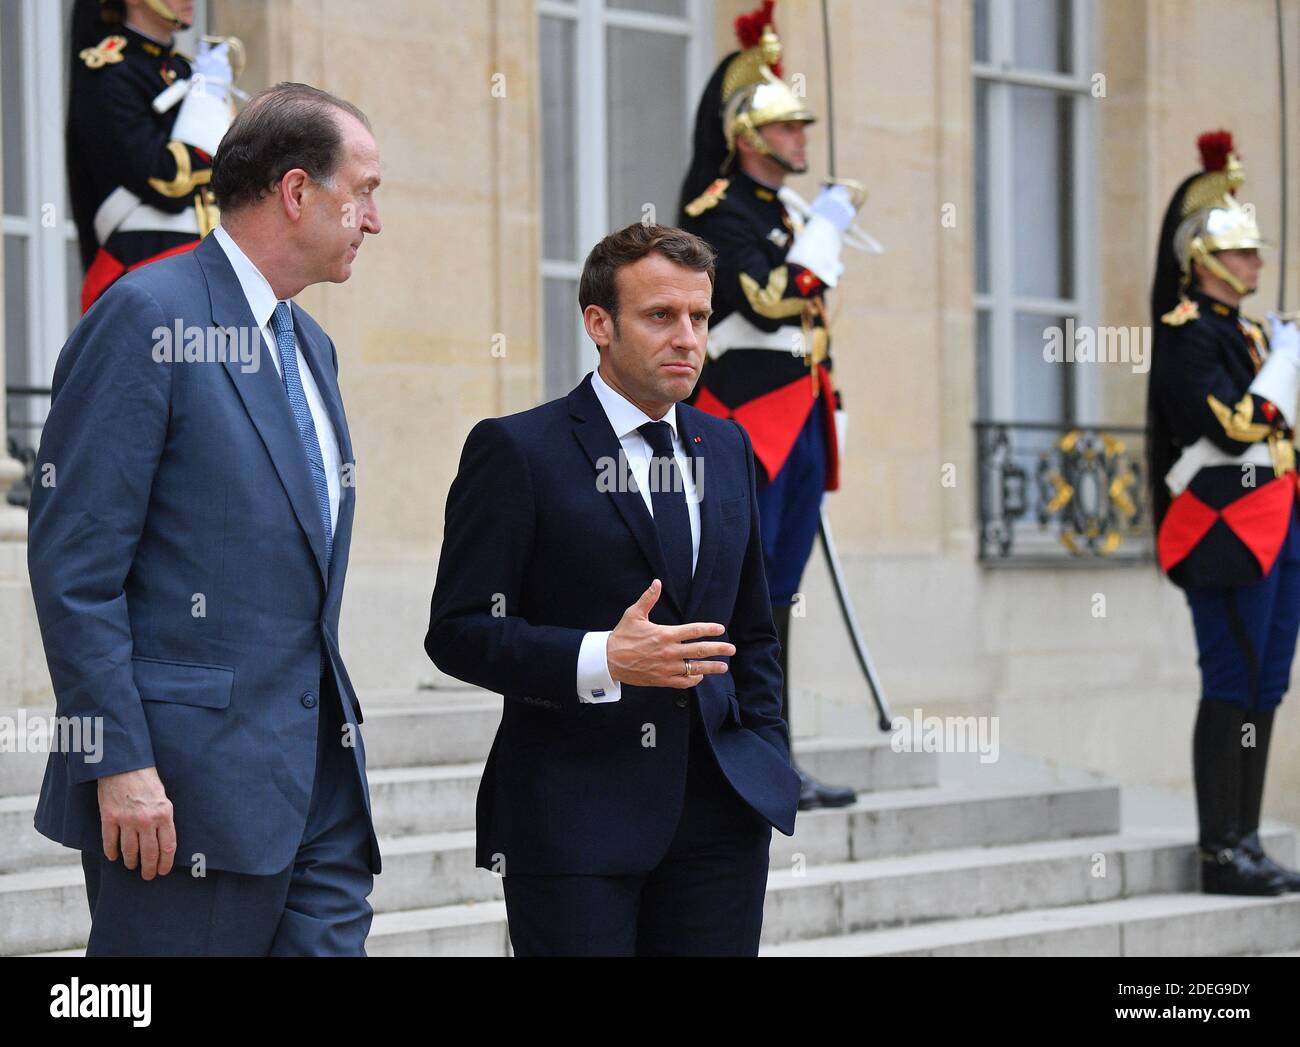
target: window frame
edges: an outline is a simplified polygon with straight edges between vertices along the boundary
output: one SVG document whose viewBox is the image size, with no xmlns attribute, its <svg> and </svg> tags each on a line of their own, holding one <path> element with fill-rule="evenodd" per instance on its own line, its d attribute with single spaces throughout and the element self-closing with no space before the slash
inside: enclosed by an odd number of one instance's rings
<svg viewBox="0 0 1300 1047">
<path fill-rule="evenodd" d="M 23 70 L 20 83 L 25 187 L 24 214 L 14 215 L 0 210 L 0 237 L 22 236 L 27 270 L 27 299 L 26 362 L 31 386 L 47 386 L 52 379 L 57 358 L 70 331 L 69 310 L 74 288 L 69 286 L 67 251 L 74 249 L 78 234 L 67 204 L 65 146 L 68 83 L 65 76 L 66 62 L 70 62 L 69 22 L 60 4 L 44 0 L 0 0 L 21 10 Z M 177 47 L 191 53 L 198 36 L 208 24 L 209 0 L 195 0 L 194 27 L 176 36 Z M 56 225 L 50 229 L 41 225 L 41 209 L 51 202 L 56 207 Z M 58 186 L 58 200 L 42 200 L 42 187 Z M 9 419 L 11 429 L 15 420 L 38 424 L 39 418 Z M 47 61 L 50 54 L 64 56 L 60 62 Z M 8 346 L 1 365 L 7 372 Z"/>
<path fill-rule="evenodd" d="M 987 350 L 977 362 L 983 394 L 978 409 L 982 418 L 1015 423 L 1015 319 L 1017 314 L 1039 315 L 1046 319 L 1073 316 L 1078 325 L 1092 325 L 1099 314 L 1099 279 L 1096 229 L 1098 212 L 1096 188 L 1097 122 L 1092 93 L 1097 60 L 1097 8 L 1093 0 L 1070 0 L 1072 73 L 1064 74 L 1029 69 L 1014 65 L 1014 15 L 1012 0 L 988 0 L 988 61 L 978 61 L 972 48 L 972 72 L 976 85 L 988 85 L 988 139 L 985 145 L 988 162 L 987 253 L 988 291 L 972 293 L 977 327 L 982 313 L 989 315 Z M 1015 211 L 1012 184 L 1014 157 L 1012 107 L 1012 88 L 1048 89 L 1058 96 L 1073 97 L 1071 146 L 1074 205 L 1072 247 L 1073 297 L 1051 298 L 1014 294 Z M 1068 372 L 1065 425 L 1099 423 L 1100 388 L 1094 367 L 1074 367 Z M 973 135 L 981 133 L 972 95 Z M 977 240 L 975 257 L 984 248 Z M 978 17 L 972 3 L 972 19 Z"/>
<path fill-rule="evenodd" d="M 713 49 L 714 0 L 685 0 L 685 15 L 675 16 L 607 7 L 604 0 L 537 0 L 537 17 L 562 19 L 576 23 L 575 116 L 576 185 L 574 189 L 575 231 L 574 258 L 562 259 L 547 257 L 543 246 L 539 269 L 540 301 L 544 312 L 548 279 L 578 282 L 586 252 L 609 232 L 608 116 L 605 90 L 607 71 L 607 31 L 613 27 L 683 36 L 686 46 L 687 92 L 683 127 L 689 149 L 697 104 L 715 64 Z M 573 345 L 569 348 L 579 376 L 596 366 L 596 351 L 585 334 L 574 302 Z M 546 322 L 543 314 L 542 359 L 565 348 L 546 345 Z M 546 364 L 542 364 L 540 384 L 546 397 L 558 390 L 545 390 Z"/>
</svg>

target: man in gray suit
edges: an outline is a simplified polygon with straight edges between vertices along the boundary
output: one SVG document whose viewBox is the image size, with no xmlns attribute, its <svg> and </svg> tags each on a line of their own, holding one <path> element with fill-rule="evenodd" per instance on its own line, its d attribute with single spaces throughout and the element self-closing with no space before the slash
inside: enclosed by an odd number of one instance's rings
<svg viewBox="0 0 1300 1047">
<path fill-rule="evenodd" d="M 292 298 L 307 285 L 346 281 L 364 235 L 381 231 L 373 194 L 380 181 L 378 153 L 366 118 L 355 106 L 305 85 L 283 84 L 257 95 L 231 125 L 214 160 L 212 183 L 224 223 L 193 250 L 139 269 L 114 284 L 78 324 L 58 360 L 30 511 L 29 570 L 59 714 L 100 728 L 98 752 L 52 752 L 35 817 L 38 831 L 81 852 L 92 923 L 88 955 L 362 954 L 373 913 L 367 899 L 381 863 L 370 817 L 358 704 L 339 652 L 338 622 L 354 512 L 353 460 L 332 340 Z"/>
</svg>

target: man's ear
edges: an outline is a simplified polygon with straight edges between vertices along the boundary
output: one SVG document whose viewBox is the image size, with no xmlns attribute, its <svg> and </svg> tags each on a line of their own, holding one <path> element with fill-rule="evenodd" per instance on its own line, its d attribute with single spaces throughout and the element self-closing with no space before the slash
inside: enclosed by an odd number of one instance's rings
<svg viewBox="0 0 1300 1047">
<path fill-rule="evenodd" d="M 296 222 L 301 217 L 303 209 L 303 199 L 308 187 L 310 180 L 306 172 L 298 167 L 287 172 L 282 178 L 278 187 L 278 193 L 281 205 L 287 217 Z"/>
<path fill-rule="evenodd" d="M 609 312 L 600 306 L 592 304 L 586 307 L 583 314 L 584 327 L 588 335 L 599 349 L 603 349 L 612 341 L 613 331 L 613 319 Z"/>
</svg>

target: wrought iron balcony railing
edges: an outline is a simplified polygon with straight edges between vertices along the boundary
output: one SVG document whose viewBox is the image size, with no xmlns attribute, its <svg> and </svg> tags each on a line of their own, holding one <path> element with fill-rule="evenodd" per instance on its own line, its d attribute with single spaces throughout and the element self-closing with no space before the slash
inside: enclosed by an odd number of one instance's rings
<svg viewBox="0 0 1300 1047">
<path fill-rule="evenodd" d="M 1145 430 L 1135 426 L 1067 427 L 1059 424 L 975 422 L 978 472 L 979 561 L 989 564 L 1148 562 L 1152 554 L 1145 457 Z"/>
<path fill-rule="evenodd" d="M 24 477 L 11 487 L 6 497 L 9 504 L 25 507 L 29 504 L 32 480 L 41 433 L 48 412 L 51 393 L 50 388 L 18 386 L 7 386 L 6 391 L 7 446 L 9 455 L 24 465 Z"/>
</svg>

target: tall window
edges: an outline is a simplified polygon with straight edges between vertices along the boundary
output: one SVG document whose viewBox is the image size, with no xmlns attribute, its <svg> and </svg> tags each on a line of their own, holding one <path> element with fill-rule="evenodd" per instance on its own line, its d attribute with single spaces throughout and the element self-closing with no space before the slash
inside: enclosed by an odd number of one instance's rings
<svg viewBox="0 0 1300 1047">
<path fill-rule="evenodd" d="M 543 220 L 544 386 L 547 399 L 564 394 L 598 361 L 595 350 L 583 332 L 577 304 L 577 286 L 583 260 L 592 246 L 607 233 L 649 216 L 666 223 L 675 223 L 679 188 L 689 160 L 695 106 L 712 67 L 712 0 L 539 0 L 543 139 Z"/>
<path fill-rule="evenodd" d="M 0 121 L 3 137 L 4 358 L 6 388 L 13 390 L 49 387 L 59 350 L 79 316 L 79 297 L 82 275 L 66 185 L 64 134 L 71 43 L 68 36 L 73 0 L 0 0 Z M 49 406 L 46 398 L 21 392 L 8 398 L 8 423 L 12 437 L 19 445 L 30 446 Z M 206 25 L 206 1 L 195 4 L 196 26 Z M 192 31 L 177 39 L 182 50 L 190 51 L 195 38 Z"/>
<path fill-rule="evenodd" d="M 1044 361 L 1044 329 L 1087 323 L 1095 310 L 1095 264 L 1090 252 L 1094 237 L 1092 88 L 1093 0 L 974 0 L 974 41 L 976 184 L 976 297 L 981 417 L 1002 421 L 1070 424 L 1092 413 L 1092 386 L 1086 369 Z"/>
<path fill-rule="evenodd" d="M 8 387 L 47 386 L 60 347 L 79 312 L 80 263 L 66 187 L 63 134 L 70 46 L 67 35 L 72 0 L 0 0 L 0 98 L 0 121 L 3 125 L 3 209 L 5 380 Z M 39 420 L 46 405 L 23 395 L 9 400 L 10 427 L 20 431 Z"/>
</svg>

